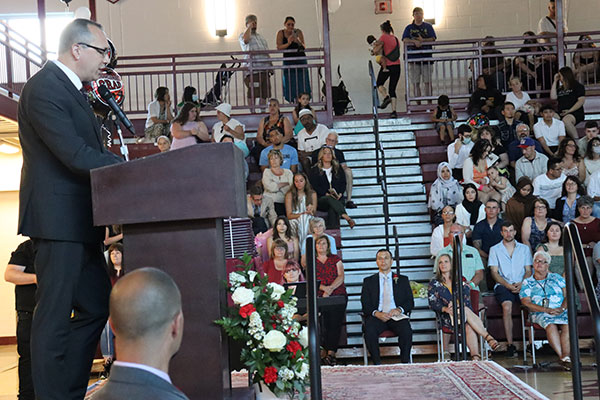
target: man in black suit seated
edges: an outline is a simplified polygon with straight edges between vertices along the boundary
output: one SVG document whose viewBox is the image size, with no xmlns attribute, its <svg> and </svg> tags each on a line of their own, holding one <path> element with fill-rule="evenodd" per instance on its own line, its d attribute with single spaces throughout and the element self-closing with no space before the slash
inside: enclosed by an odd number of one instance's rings
<svg viewBox="0 0 600 400">
<path fill-rule="evenodd" d="M 35 255 L 34 262 L 38 286 L 36 294 L 37 303 L 32 320 L 31 353 L 34 386 L 37 398 L 57 400 L 82 399 L 85 394 L 96 346 L 108 315 L 108 303 L 111 286 L 103 253 L 104 227 L 93 227 L 90 175 L 92 169 L 118 163 L 120 159 L 104 147 L 99 124 L 87 99 L 80 91 L 83 82 L 97 79 L 102 69 L 109 61 L 110 46 L 100 24 L 84 19 L 75 19 L 66 26 L 60 36 L 57 60 L 48 61 L 24 86 L 18 105 L 19 137 L 23 152 L 23 164 L 21 178 L 18 233 L 33 239 Z"/>
<path fill-rule="evenodd" d="M 386 330 L 392 330 L 398 337 L 398 341 L 401 353 L 401 362 L 406 363 L 410 362 L 410 357 L 412 342 L 412 330 L 408 318 L 401 318 L 409 315 L 414 306 L 414 301 L 408 278 L 403 275 L 392 274 L 392 255 L 387 249 L 380 249 L 375 256 L 379 272 L 364 279 L 361 296 L 362 310 L 365 316 L 365 342 L 374 364 L 378 366 L 381 362 L 378 338 L 381 333 Z"/>
<path fill-rule="evenodd" d="M 157 268 L 141 268 L 127 274 L 116 283 L 110 296 L 110 321 L 115 333 L 115 346 L 118 359 L 112 366 L 110 376 L 106 384 L 93 396 L 94 400 L 183 400 L 188 399 L 183 393 L 172 385 L 168 372 L 170 359 L 178 352 L 182 339 L 184 318 L 181 307 L 181 295 L 177 286 L 170 276 Z"/>
</svg>

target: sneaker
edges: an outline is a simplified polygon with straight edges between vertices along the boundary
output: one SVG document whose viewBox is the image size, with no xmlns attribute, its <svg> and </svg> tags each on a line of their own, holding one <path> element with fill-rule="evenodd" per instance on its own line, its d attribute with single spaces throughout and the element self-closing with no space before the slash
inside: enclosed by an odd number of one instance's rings
<svg viewBox="0 0 600 400">
<path fill-rule="evenodd" d="M 571 360 L 569 356 L 567 356 L 560 360 L 561 367 L 562 366 L 565 371 L 571 371 L 572 367 Z"/>
<path fill-rule="evenodd" d="M 517 348 L 513 345 L 508 345 L 506 355 L 509 358 L 516 358 L 518 355 L 516 349 Z"/>
<path fill-rule="evenodd" d="M 379 107 L 380 109 L 384 109 L 391 103 L 391 99 L 389 95 L 387 96 L 386 96 L 382 102 Z"/>
</svg>

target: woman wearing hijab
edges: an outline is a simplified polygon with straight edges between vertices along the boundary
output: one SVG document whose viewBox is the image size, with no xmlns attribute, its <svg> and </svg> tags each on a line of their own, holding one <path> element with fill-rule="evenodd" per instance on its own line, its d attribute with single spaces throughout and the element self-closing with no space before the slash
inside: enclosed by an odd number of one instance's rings
<svg viewBox="0 0 600 400">
<path fill-rule="evenodd" d="M 443 222 L 441 212 L 444 207 L 449 205 L 454 207 L 462 201 L 462 189 L 459 183 L 452 175 L 452 171 L 448 162 L 442 162 L 438 165 L 437 172 L 437 178 L 434 182 L 431 187 L 428 203 L 431 215 L 433 215 L 433 220 L 435 227 Z"/>
<path fill-rule="evenodd" d="M 466 237 L 470 239 L 474 225 L 485 218 L 485 206 L 478 199 L 478 191 L 476 185 L 469 183 L 464 185 L 463 194 L 463 201 L 456 206 L 456 223 L 460 224 L 464 229 Z"/>
<path fill-rule="evenodd" d="M 525 218 L 532 215 L 533 208 L 536 198 L 533 194 L 533 187 L 531 179 L 527 177 L 521 177 L 517 183 L 516 188 L 516 192 L 511 199 L 508 200 L 505 211 L 506 219 L 514 223 L 515 230 L 517 233 L 517 240 L 521 241 L 520 232 Z"/>
</svg>

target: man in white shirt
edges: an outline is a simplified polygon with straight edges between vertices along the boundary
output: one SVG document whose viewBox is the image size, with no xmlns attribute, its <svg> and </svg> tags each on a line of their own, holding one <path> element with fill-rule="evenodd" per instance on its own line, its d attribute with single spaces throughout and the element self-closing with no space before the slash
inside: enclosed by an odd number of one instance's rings
<svg viewBox="0 0 600 400">
<path fill-rule="evenodd" d="M 542 107 L 540 112 L 543 118 L 534 125 L 534 134 L 536 139 L 538 139 L 547 155 L 555 155 L 557 151 L 559 143 L 564 139 L 566 135 L 565 126 L 563 122 L 554 118 L 555 111 L 549 104 Z"/>
<path fill-rule="evenodd" d="M 310 170 L 312 162 L 311 156 L 314 151 L 326 144 L 326 139 L 330 131 L 328 127 L 322 124 L 315 124 L 313 115 L 311 111 L 312 110 L 304 109 L 299 112 L 299 119 L 304 128 L 298 132 L 297 138 L 298 146 L 298 157 L 304 171 L 306 172 Z"/>
<path fill-rule="evenodd" d="M 516 161 L 515 166 L 515 178 L 517 183 L 521 177 L 525 176 L 529 177 L 532 181 L 538 176 L 546 173 L 547 167 L 548 157 L 536 151 L 535 146 L 535 141 L 531 138 L 528 137 L 523 139 L 518 147 L 521 148 L 523 156 Z"/>
<path fill-rule="evenodd" d="M 468 124 L 463 124 L 457 128 L 458 137 L 454 142 L 448 145 L 447 150 L 448 161 L 454 178 L 460 181 L 463 179 L 463 175 L 462 171 L 465 160 L 469 157 L 471 149 L 473 148 L 474 144 L 472 140 L 472 129 Z"/>
<path fill-rule="evenodd" d="M 578 143 L 578 150 L 582 158 L 586 156 L 587 148 L 589 141 L 598 136 L 599 132 L 598 123 L 595 121 L 587 121 L 585 125 L 585 136 L 578 140 L 577 145 Z"/>
<path fill-rule="evenodd" d="M 567 177 L 562 172 L 563 169 L 562 164 L 562 160 L 558 158 L 552 157 L 547 161 L 547 171 L 544 175 L 539 175 L 533 182 L 534 191 L 533 196 L 541 197 L 547 200 L 551 209 L 555 209 L 556 200 L 561 196 L 563 183 Z"/>
<path fill-rule="evenodd" d="M 247 96 L 249 105 L 253 105 L 256 100 L 259 105 L 264 104 L 267 108 L 267 101 L 271 96 L 270 78 L 268 70 L 259 70 L 263 67 L 267 67 L 272 65 L 267 54 L 254 54 L 252 57 L 252 67 L 254 71 L 252 75 L 252 85 L 249 72 L 245 71 L 244 82 L 248 90 Z M 268 44 L 265 38 L 261 35 L 257 33 L 257 19 L 256 15 L 250 14 L 245 17 L 245 22 L 246 30 L 239 35 L 239 40 L 242 51 L 255 51 L 268 50 Z M 250 55 L 245 55 L 243 59 L 248 59 Z M 262 112 L 259 106 L 257 113 Z M 252 94 L 251 87 L 254 89 Z M 262 61 L 258 60 L 265 59 Z"/>
<path fill-rule="evenodd" d="M 186 400 L 186 396 L 172 384 L 168 373 L 170 360 L 178 352 L 182 340 L 184 319 L 181 306 L 181 294 L 173 279 L 164 272 L 155 268 L 141 268 L 127 274 L 116 283 L 110 295 L 110 321 L 115 333 L 115 344 L 118 360 L 113 363 L 108 381 L 94 396 L 94 400 L 159 398 L 166 400 Z"/>
<path fill-rule="evenodd" d="M 556 6 L 555 0 L 550 0 L 548 3 L 548 15 L 543 17 L 539 20 L 538 25 L 537 34 L 540 35 L 556 34 L 557 31 Z M 567 20 L 565 12 L 565 7 L 563 6 L 563 28 L 565 35 L 568 31 L 567 24 Z M 555 43 L 557 39 L 540 39 L 540 43 Z M 563 0 L 563 4 L 567 2 Z"/>
</svg>

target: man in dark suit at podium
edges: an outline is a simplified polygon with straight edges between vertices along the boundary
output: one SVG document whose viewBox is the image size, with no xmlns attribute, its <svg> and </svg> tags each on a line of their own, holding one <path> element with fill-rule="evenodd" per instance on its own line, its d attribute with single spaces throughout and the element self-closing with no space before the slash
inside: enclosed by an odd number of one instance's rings
<svg viewBox="0 0 600 400">
<path fill-rule="evenodd" d="M 19 233 L 31 237 L 34 243 L 35 263 L 38 285 L 36 296 L 37 304 L 33 317 L 31 343 L 32 367 L 36 397 L 40 399 L 82 399 L 85 393 L 94 353 L 108 314 L 108 301 L 111 285 L 105 267 L 102 244 L 104 228 L 93 227 L 90 170 L 119 162 L 119 158 L 103 147 L 99 125 L 89 104 L 80 90 L 83 82 L 96 79 L 108 61 L 109 46 L 101 26 L 88 20 L 77 19 L 66 26 L 60 37 L 58 61 L 49 61 L 24 86 L 18 108 L 19 137 L 23 152 L 23 162 L 20 192 Z"/>
<path fill-rule="evenodd" d="M 401 353 L 401 362 L 406 363 L 410 362 L 410 358 L 412 342 L 412 331 L 408 317 L 414 306 L 414 301 L 408 278 L 403 275 L 392 274 L 392 255 L 387 249 L 380 249 L 375 256 L 379 272 L 364 279 L 361 296 L 362 309 L 365 319 L 364 335 L 367 348 L 375 365 L 381 364 L 378 337 L 384 330 L 392 330 L 398 337 L 398 341 Z"/>
</svg>

